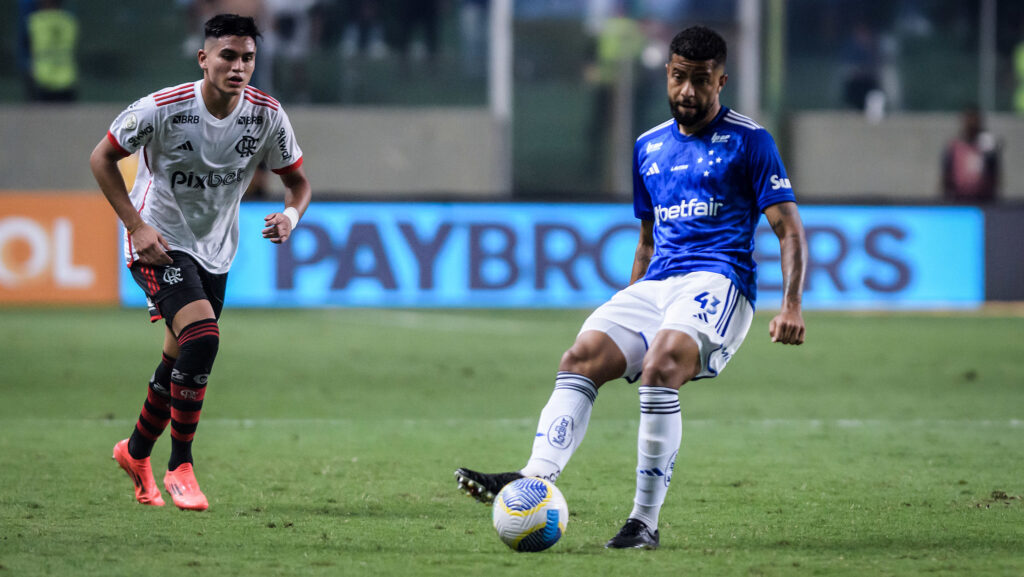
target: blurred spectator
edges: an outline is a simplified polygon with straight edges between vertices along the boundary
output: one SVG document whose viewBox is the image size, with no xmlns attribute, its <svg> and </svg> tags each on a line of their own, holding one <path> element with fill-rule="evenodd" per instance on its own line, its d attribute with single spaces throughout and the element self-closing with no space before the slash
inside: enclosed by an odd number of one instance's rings
<svg viewBox="0 0 1024 577">
<path fill-rule="evenodd" d="M 878 41 L 876 33 L 865 22 L 858 22 L 854 26 L 848 39 L 842 49 L 841 56 L 844 69 L 843 79 L 843 102 L 848 107 L 863 110 L 868 102 L 868 97 L 872 92 L 880 90 L 880 59 Z"/>
<path fill-rule="evenodd" d="M 266 0 L 268 18 L 270 22 L 264 44 L 265 50 L 264 55 L 269 54 L 272 61 L 273 90 L 283 101 L 298 102 L 310 102 L 307 65 L 310 55 L 315 30 L 314 16 L 322 13 L 313 11 L 315 0 Z"/>
<path fill-rule="evenodd" d="M 595 18 L 591 23 L 597 35 L 593 42 L 594 55 L 584 72 L 585 81 L 591 86 L 592 104 L 587 136 L 589 147 L 590 173 L 599 176 L 599 188 L 603 191 L 613 191 L 616 185 L 612 168 L 616 162 L 616 143 L 622 139 L 632 140 L 631 127 L 636 63 L 647 44 L 647 39 L 639 23 L 626 15 L 625 1 L 617 1 L 606 6 L 612 11 L 601 18 Z"/>
<path fill-rule="evenodd" d="M 394 44 L 398 52 L 415 60 L 431 59 L 437 54 L 440 16 L 440 0 L 415 0 L 409 1 L 397 2 L 397 10 L 395 24 L 396 31 Z"/>
<path fill-rule="evenodd" d="M 75 55 L 78 37 L 78 22 L 75 16 L 62 8 L 60 0 L 40 0 L 35 11 L 29 14 L 27 20 L 27 29 L 31 61 L 30 70 L 32 85 L 32 99 L 36 101 L 74 101 L 77 97 L 77 67 Z"/>
<path fill-rule="evenodd" d="M 34 85 L 32 80 L 31 63 L 31 48 L 29 43 L 28 24 L 29 15 L 36 9 L 36 0 L 18 0 L 16 63 L 25 88 L 25 98 L 28 100 L 32 99 Z"/>
<path fill-rule="evenodd" d="M 978 108 L 972 105 L 965 108 L 961 114 L 961 134 L 947 145 L 942 162 L 942 176 L 943 196 L 946 200 L 959 203 L 983 203 L 995 201 L 1001 179 L 1000 146 L 994 135 L 985 131 L 982 115 Z"/>
<path fill-rule="evenodd" d="M 486 40 L 488 29 L 489 0 L 462 0 L 459 13 L 459 17 L 461 44 L 460 48 L 463 71 L 467 76 L 475 78 L 482 77 L 486 69 L 486 64 L 488 49 Z"/>
<path fill-rule="evenodd" d="M 372 59 L 381 59 L 389 53 L 386 43 L 384 26 L 381 18 L 379 0 L 359 0 L 337 1 L 325 0 L 319 7 L 324 23 L 321 39 L 325 48 L 340 44 L 340 54 L 346 59 L 361 56 L 367 56 Z"/>
<path fill-rule="evenodd" d="M 1024 115 L 1024 38 L 1014 47 L 1013 58 L 1013 66 L 1015 73 L 1016 84 L 1013 104 L 1015 112 L 1019 115 Z"/>
</svg>

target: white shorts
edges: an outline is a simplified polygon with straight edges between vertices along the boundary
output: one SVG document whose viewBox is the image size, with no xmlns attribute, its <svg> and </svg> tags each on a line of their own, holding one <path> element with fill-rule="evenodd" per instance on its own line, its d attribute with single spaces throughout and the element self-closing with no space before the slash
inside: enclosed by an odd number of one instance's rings
<svg viewBox="0 0 1024 577">
<path fill-rule="evenodd" d="M 657 332 L 664 329 L 682 331 L 694 339 L 700 350 L 701 370 L 694 379 L 716 377 L 741 345 L 749 329 L 753 316 L 753 308 L 745 297 L 726 276 L 715 273 L 700 271 L 661 280 L 640 281 L 620 291 L 593 312 L 580 329 L 580 333 L 590 330 L 603 331 L 616 343 L 626 358 L 627 367 L 623 377 L 632 382 L 639 378 L 642 369 L 644 357 Z"/>
</svg>

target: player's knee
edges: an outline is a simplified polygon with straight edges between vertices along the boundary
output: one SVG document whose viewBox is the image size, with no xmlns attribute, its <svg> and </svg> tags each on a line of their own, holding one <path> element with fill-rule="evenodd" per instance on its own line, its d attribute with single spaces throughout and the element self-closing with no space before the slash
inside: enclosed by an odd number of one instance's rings
<svg viewBox="0 0 1024 577">
<path fill-rule="evenodd" d="M 211 318 L 195 322 L 183 328 L 178 335 L 178 344 L 181 352 L 178 365 L 182 359 L 197 369 L 209 371 L 217 354 L 219 347 L 219 328 L 216 320 Z"/>
<path fill-rule="evenodd" d="M 593 381 L 597 386 L 621 376 L 625 369 L 625 362 L 617 348 L 612 351 L 604 350 L 599 346 L 595 346 L 595 343 L 581 339 L 576 341 L 572 347 L 563 354 L 559 366 L 559 370 L 584 375 Z"/>
<path fill-rule="evenodd" d="M 699 372 L 699 360 L 695 363 L 685 358 L 678 358 L 672 355 L 665 355 L 649 354 L 645 359 L 643 365 L 642 380 L 645 385 L 677 389 L 690 380 Z"/>
<path fill-rule="evenodd" d="M 589 374 L 597 363 L 596 354 L 592 347 L 578 341 L 563 354 L 559 366 L 559 370 L 573 372 L 579 374 Z"/>
</svg>

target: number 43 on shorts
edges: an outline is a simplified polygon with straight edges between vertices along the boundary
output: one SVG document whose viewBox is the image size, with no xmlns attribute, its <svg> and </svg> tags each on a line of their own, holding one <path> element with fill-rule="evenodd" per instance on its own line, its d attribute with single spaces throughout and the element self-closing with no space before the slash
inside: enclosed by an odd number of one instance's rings
<svg viewBox="0 0 1024 577">
<path fill-rule="evenodd" d="M 694 300 L 700 305 L 701 311 L 695 314 L 694 317 L 699 319 L 705 323 L 709 322 L 708 317 L 717 314 L 718 310 L 718 306 L 722 301 L 707 291 L 704 291 L 694 297 Z"/>
</svg>

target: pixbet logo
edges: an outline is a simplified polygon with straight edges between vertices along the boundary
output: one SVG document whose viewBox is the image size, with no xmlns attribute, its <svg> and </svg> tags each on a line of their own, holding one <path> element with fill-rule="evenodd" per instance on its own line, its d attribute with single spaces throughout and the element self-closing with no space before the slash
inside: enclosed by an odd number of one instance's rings
<svg viewBox="0 0 1024 577">
<path fill-rule="evenodd" d="M 197 175 L 190 171 L 187 174 L 181 171 L 173 171 L 171 178 L 171 186 L 172 190 L 178 185 L 185 185 L 194 189 L 203 189 L 217 187 L 224 185 L 229 185 L 241 181 L 244 173 L 244 169 L 240 169 L 223 174 L 217 174 L 211 171 L 206 175 Z"/>
<path fill-rule="evenodd" d="M 37 282 L 48 273 L 52 273 L 53 283 L 59 288 L 79 289 L 91 286 L 95 280 L 95 273 L 91 268 L 75 264 L 73 255 L 74 239 L 72 222 L 65 218 L 54 218 L 51 230 L 33 219 L 17 216 L 0 219 L 0 286 L 13 288 Z M 14 252 L 17 246 L 27 247 L 21 263 L 8 256 Z"/>
</svg>

